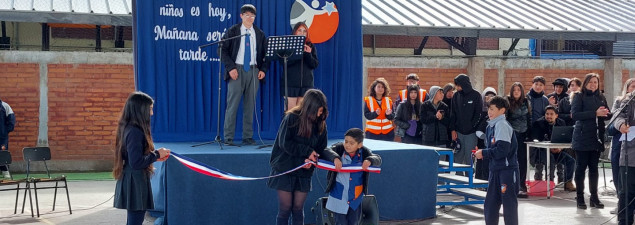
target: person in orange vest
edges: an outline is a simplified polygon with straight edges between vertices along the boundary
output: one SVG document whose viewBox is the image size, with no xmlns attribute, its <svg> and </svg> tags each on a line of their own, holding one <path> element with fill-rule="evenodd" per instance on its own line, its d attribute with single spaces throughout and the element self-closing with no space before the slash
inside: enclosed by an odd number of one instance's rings
<svg viewBox="0 0 635 225">
<path fill-rule="evenodd" d="M 394 141 L 394 128 L 392 121 L 396 115 L 393 112 L 393 106 L 391 98 L 389 96 L 390 88 L 385 78 L 377 78 L 371 85 L 369 89 L 369 96 L 364 97 L 365 104 L 364 111 L 364 115 L 366 119 L 366 129 L 365 134 L 367 138 L 379 140 Z"/>
<path fill-rule="evenodd" d="M 411 73 L 406 76 L 407 86 L 406 84 L 406 89 L 400 90 L 396 99 L 393 109 L 398 109 L 399 104 L 400 104 L 407 101 L 408 100 L 407 91 L 407 87 L 412 85 L 416 85 L 419 86 L 419 78 L 417 74 Z M 428 101 L 429 97 L 426 90 L 420 87 L 419 92 L 419 101 L 422 102 Z"/>
</svg>

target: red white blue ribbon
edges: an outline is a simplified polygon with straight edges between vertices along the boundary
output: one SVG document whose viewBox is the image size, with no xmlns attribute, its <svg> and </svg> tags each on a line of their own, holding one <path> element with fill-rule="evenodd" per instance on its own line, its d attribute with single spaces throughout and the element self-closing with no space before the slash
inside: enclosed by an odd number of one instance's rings
<svg viewBox="0 0 635 225">
<path fill-rule="evenodd" d="M 342 172 L 350 172 L 348 173 L 368 171 L 366 172 L 380 173 L 381 169 L 377 167 L 370 167 L 366 170 L 362 170 L 361 165 L 351 165 L 343 166 L 341 170 L 337 171 L 333 163 L 321 159 L 317 162 L 307 162 L 297 167 L 285 172 L 278 174 L 270 176 L 262 177 L 247 177 L 235 175 L 231 174 L 197 161 L 188 157 L 181 155 L 177 153 L 171 152 L 170 155 L 176 159 L 185 166 L 192 170 L 201 174 L 221 179 L 230 180 L 236 180 L 241 181 L 266 179 L 284 175 L 300 169 L 308 164 L 312 164 L 318 168 L 331 171 Z"/>
</svg>

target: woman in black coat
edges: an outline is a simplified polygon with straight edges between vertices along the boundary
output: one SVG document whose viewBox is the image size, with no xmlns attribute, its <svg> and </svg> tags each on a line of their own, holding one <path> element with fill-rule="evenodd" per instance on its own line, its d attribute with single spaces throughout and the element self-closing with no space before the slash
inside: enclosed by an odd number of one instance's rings
<svg viewBox="0 0 635 225">
<path fill-rule="evenodd" d="M 326 96 L 319 90 L 311 89 L 304 94 L 305 99 L 298 105 L 287 112 L 280 125 L 274 144 L 270 159 L 271 175 L 276 175 L 285 172 L 303 164 L 308 160 L 315 161 L 319 158 L 334 162 L 337 167 L 341 168 L 341 162 L 334 152 L 326 148 L 327 144 L 327 137 L 326 120 L 328 113 Z M 280 176 L 268 179 L 267 186 L 277 191 L 279 206 L 276 225 L 287 225 L 290 217 L 292 217 L 293 224 L 303 224 L 304 218 L 303 209 L 308 193 L 311 189 L 311 178 L 313 174 L 313 169 L 309 163 L 305 168 Z"/>
<path fill-rule="evenodd" d="M 314 88 L 314 77 L 313 70 L 317 67 L 319 63 L 316 50 L 314 45 L 309 38 L 309 30 L 307 26 L 304 22 L 299 22 L 294 26 L 292 34 L 304 36 L 306 37 L 304 47 L 304 51 L 302 57 L 288 62 L 287 80 L 288 96 L 288 106 L 284 109 L 287 110 L 293 108 L 301 101 L 305 92 L 310 89 Z M 285 95 L 285 84 L 284 77 L 282 77 L 281 82 L 282 94 Z"/>
<path fill-rule="evenodd" d="M 605 120 L 609 118 L 609 108 L 606 99 L 599 91 L 600 83 L 599 75 L 595 73 L 588 73 L 585 78 L 580 92 L 574 93 L 571 106 L 572 117 L 575 122 L 572 144 L 572 149 L 575 150 L 577 157 L 576 163 L 575 180 L 577 187 L 577 207 L 580 209 L 587 209 L 584 199 L 584 179 L 585 171 L 588 166 L 589 172 L 589 190 L 591 194 L 590 201 L 590 207 L 603 208 L 604 206 L 599 200 L 597 192 L 598 180 L 598 165 L 600 154 L 604 149 L 604 144 Z"/>
<path fill-rule="evenodd" d="M 136 224 L 141 225 L 143 222 L 146 210 L 153 209 L 154 205 L 150 183 L 150 178 L 154 169 L 152 164 L 156 161 L 163 161 L 167 160 L 170 150 L 163 148 L 155 150 L 151 135 L 150 122 L 150 118 L 153 113 L 153 101 L 151 97 L 144 93 L 140 92 L 134 92 L 128 98 L 119 121 L 116 135 L 114 163 L 112 175 L 117 180 L 114 198 L 114 208 L 127 209 L 127 224 L 132 225 Z"/>
</svg>

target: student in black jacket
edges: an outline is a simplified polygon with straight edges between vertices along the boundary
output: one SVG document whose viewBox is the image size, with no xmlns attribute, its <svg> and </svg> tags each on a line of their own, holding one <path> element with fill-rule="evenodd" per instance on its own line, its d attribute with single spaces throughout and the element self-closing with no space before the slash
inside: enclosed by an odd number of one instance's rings
<svg viewBox="0 0 635 225">
<path fill-rule="evenodd" d="M 270 159 L 271 175 L 276 175 L 294 168 L 308 161 L 315 161 L 319 158 L 334 162 L 337 167 L 341 168 L 341 162 L 331 150 L 326 149 L 327 143 L 327 135 L 326 120 L 328 113 L 326 96 L 320 91 L 315 89 L 310 89 L 305 93 L 303 102 L 288 111 L 282 121 L 276 137 Z M 311 188 L 311 178 L 313 174 L 313 169 L 309 163 L 305 168 L 280 176 L 268 179 L 267 186 L 276 190 L 279 202 L 279 208 L 277 216 L 277 224 L 288 224 L 289 217 L 292 217 L 293 224 L 303 224 L 304 218 L 303 209 L 305 200 Z"/>
<path fill-rule="evenodd" d="M 479 127 L 476 133 L 478 138 L 477 143 L 477 149 L 483 149 L 486 147 L 485 140 L 485 134 L 488 123 L 489 118 L 488 113 L 489 101 L 498 94 L 493 87 L 487 87 L 482 91 L 483 105 L 483 111 L 481 115 Z M 475 162 L 475 168 L 474 172 L 477 179 L 487 180 L 489 176 L 489 159 L 484 158 L 482 159 L 477 159 Z"/>
<path fill-rule="evenodd" d="M 266 38 L 265 33 L 253 24 L 256 16 L 256 8 L 250 4 L 246 4 L 241 7 L 241 15 L 242 22 L 229 28 L 223 37 L 223 39 L 234 37 L 243 34 L 251 34 L 246 36 L 228 41 L 223 46 L 221 58 L 227 72 L 225 76 L 227 83 L 227 105 L 224 122 L 224 134 L 225 144 L 229 145 L 233 145 L 236 125 L 236 117 L 240 101 L 244 96 L 243 103 L 243 119 L 242 140 L 244 145 L 251 145 L 255 144 L 253 137 L 253 118 L 256 96 L 259 86 L 258 80 L 263 80 L 270 64 L 265 60 Z"/>
<path fill-rule="evenodd" d="M 409 85 L 406 89 L 408 93 L 408 100 L 398 105 L 396 116 L 394 122 L 398 130 L 401 130 L 401 132 L 395 132 L 400 134 L 402 138 L 401 139 L 403 143 L 417 144 L 421 144 L 421 131 L 422 127 L 421 125 L 420 116 L 421 104 L 419 94 L 420 94 L 418 85 Z"/>
<path fill-rule="evenodd" d="M 0 150 L 9 150 L 9 133 L 13 131 L 15 127 L 16 122 L 15 115 L 11 107 L 5 102 L 0 99 Z M 0 166 L 0 171 L 2 171 L 2 176 L 5 178 L 12 178 L 6 166 Z"/>
<path fill-rule="evenodd" d="M 546 96 L 548 98 L 549 104 L 557 108 L 558 108 L 559 101 L 569 96 L 568 92 L 567 94 L 568 89 L 569 79 L 565 78 L 556 78 L 552 83 L 554 87 L 554 92 Z"/>
<path fill-rule="evenodd" d="M 525 181 L 527 172 L 527 148 L 525 142 L 528 136 L 530 136 L 531 118 L 531 111 L 532 113 L 531 105 L 525 96 L 523 84 L 519 82 L 516 82 L 511 85 L 509 96 L 508 94 L 507 98 L 510 103 L 510 108 L 506 112 L 506 118 L 512 127 L 516 135 L 518 146 L 518 150 L 517 154 L 520 174 L 519 175 L 521 181 Z M 520 190 L 518 196 L 520 198 L 527 198 L 527 187 L 525 182 L 520 182 Z"/>
<path fill-rule="evenodd" d="M 454 80 L 457 90 L 452 99 L 450 119 L 450 129 L 452 132 L 452 140 L 460 139 L 461 147 L 459 151 L 455 153 L 454 158 L 455 163 L 465 164 L 469 165 L 471 158 L 471 150 L 475 148 L 477 144 L 477 138 L 475 133 L 478 128 L 482 111 L 482 97 L 480 93 L 473 89 L 468 76 L 464 74 L 459 74 Z"/>
<path fill-rule="evenodd" d="M 306 37 L 304 47 L 304 51 L 302 57 L 288 61 L 288 76 L 287 74 L 288 97 L 287 101 L 288 105 L 285 109 L 286 110 L 293 108 L 302 100 L 302 97 L 307 90 L 314 88 L 314 69 L 316 69 L 319 63 L 316 50 L 314 45 L 311 41 L 309 35 L 309 30 L 307 26 L 304 22 L 299 22 L 294 26 L 292 34 L 304 36 Z M 284 77 L 281 78 L 281 93 L 285 95 L 285 84 Z"/>
<path fill-rule="evenodd" d="M 584 178 L 586 169 L 588 168 L 590 198 L 590 207 L 603 208 L 604 206 L 600 201 L 597 194 L 598 178 L 598 166 L 600 153 L 604 151 L 604 143 L 605 121 L 610 116 L 609 108 L 605 97 L 601 94 L 599 89 L 600 85 L 599 75 L 595 73 L 588 73 L 585 78 L 580 92 L 574 93 L 572 100 L 572 115 L 575 122 L 572 143 L 572 149 L 575 150 L 577 158 L 576 163 L 575 182 L 578 186 L 577 191 L 577 207 L 580 209 L 587 209 L 584 199 Z"/>
<path fill-rule="evenodd" d="M 442 147 L 444 148 L 448 146 L 450 140 L 447 134 L 448 133 L 449 119 L 448 112 L 449 114 L 449 107 L 442 101 L 444 96 L 442 89 L 438 86 L 431 86 L 429 95 L 430 94 L 431 98 L 423 103 L 421 111 L 422 131 L 423 145 Z"/>
<path fill-rule="evenodd" d="M 571 95 L 573 95 L 573 93 L 578 92 L 582 83 L 580 79 L 576 78 L 571 78 L 568 84 L 568 90 L 570 91 L 569 95 L 559 101 L 557 109 L 558 109 L 559 118 L 564 120 L 567 126 L 573 126 L 574 122 L 571 115 Z"/>
<path fill-rule="evenodd" d="M 564 190 L 569 191 L 577 191 L 572 181 L 575 165 L 575 160 L 562 149 L 550 149 L 550 169 L 549 180 L 553 182 L 554 176 L 555 165 L 565 165 L 558 174 L 558 183 L 565 181 Z M 554 126 L 565 126 L 565 121 L 559 118 L 555 107 L 550 105 L 545 108 L 545 116 L 540 118 L 532 124 L 532 139 L 540 141 L 550 141 L 551 139 L 552 131 Z M 542 164 L 546 164 L 546 155 L 547 153 L 545 149 L 539 149 L 540 152 L 538 161 Z"/>
</svg>

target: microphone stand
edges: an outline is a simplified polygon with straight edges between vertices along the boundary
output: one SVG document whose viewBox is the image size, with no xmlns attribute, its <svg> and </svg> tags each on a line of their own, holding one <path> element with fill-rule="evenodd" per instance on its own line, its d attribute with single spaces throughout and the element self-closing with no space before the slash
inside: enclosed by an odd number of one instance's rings
<svg viewBox="0 0 635 225">
<path fill-rule="evenodd" d="M 218 91 L 217 114 L 217 127 L 216 131 L 217 131 L 214 141 L 211 141 L 193 145 L 190 147 L 196 147 L 200 146 L 214 143 L 218 143 L 222 151 L 223 148 L 222 140 L 220 136 L 220 122 L 221 88 L 221 80 L 222 62 L 221 57 L 222 59 L 222 51 L 224 42 L 244 36 L 251 35 L 248 33 L 227 38 L 211 43 L 200 45 L 199 48 L 203 48 L 214 45 L 218 44 L 219 59 L 218 78 Z"/>
</svg>

